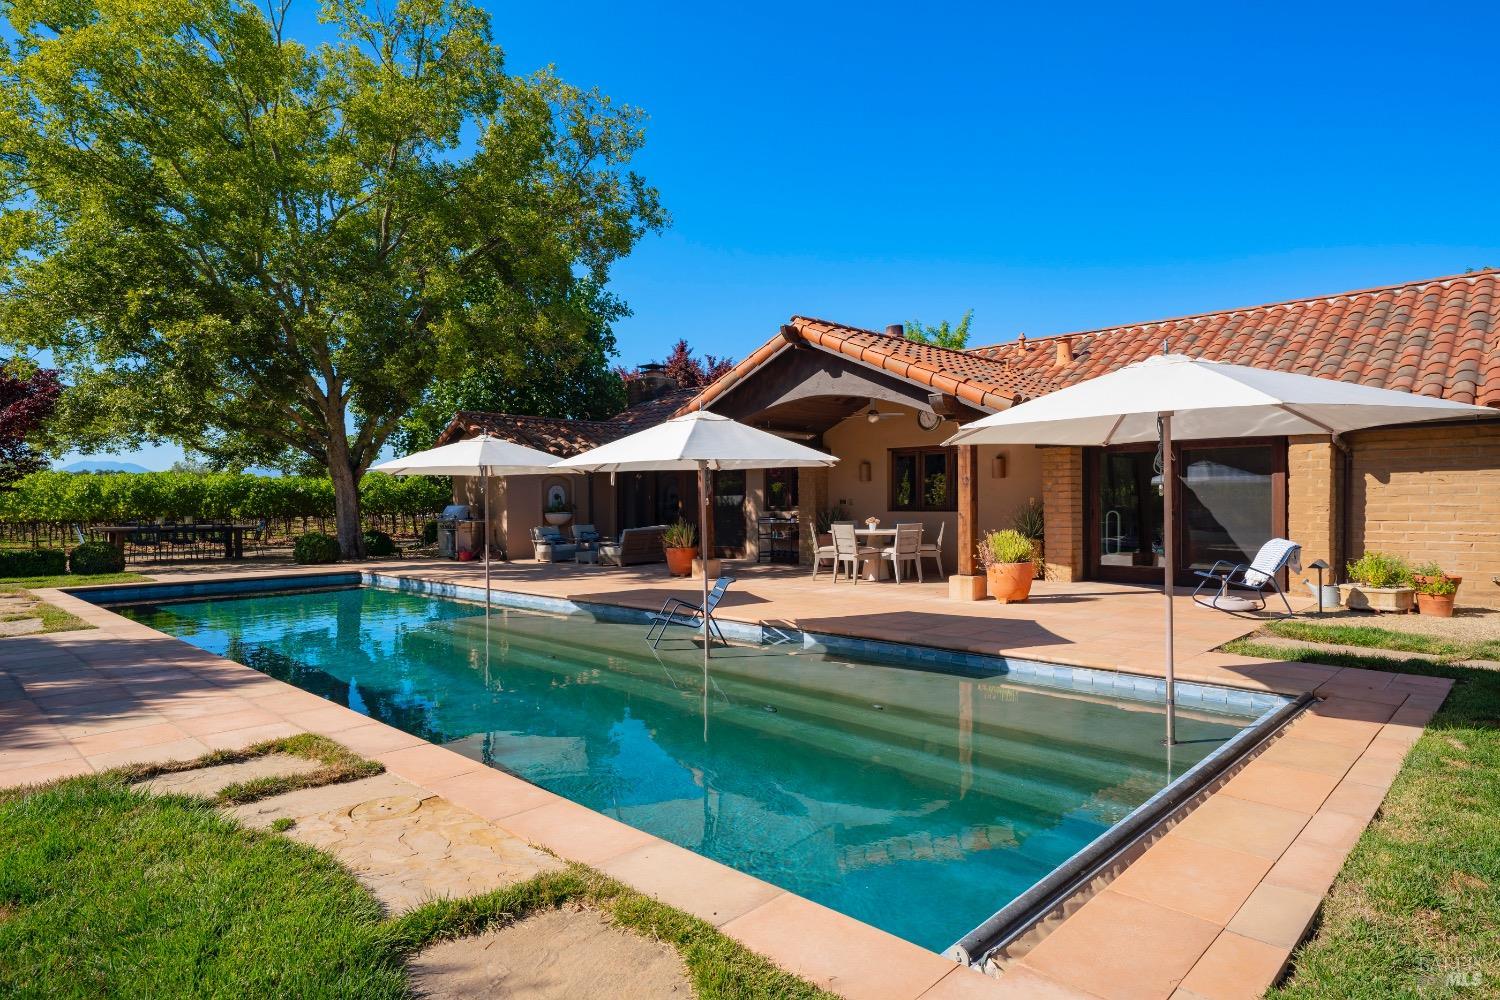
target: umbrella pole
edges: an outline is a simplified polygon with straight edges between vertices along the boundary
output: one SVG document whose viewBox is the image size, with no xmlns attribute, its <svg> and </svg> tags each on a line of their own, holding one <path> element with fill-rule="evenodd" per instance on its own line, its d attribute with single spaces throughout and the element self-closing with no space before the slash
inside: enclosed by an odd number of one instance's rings
<svg viewBox="0 0 1500 1000">
<path fill-rule="evenodd" d="M 491 519 L 488 501 L 488 493 L 489 471 L 485 465 L 481 470 L 482 480 L 482 494 L 484 514 L 484 554 L 486 639 L 488 639 L 488 630 L 491 605 L 490 578 Z"/>
<path fill-rule="evenodd" d="M 1163 587 L 1165 602 L 1165 682 L 1166 726 L 1165 744 L 1170 747 L 1177 742 L 1175 731 L 1175 678 L 1173 600 L 1175 557 L 1175 513 L 1174 509 L 1175 475 L 1171 430 L 1172 412 L 1160 414 L 1163 463 L 1162 480 L 1163 486 L 1164 580 Z"/>
<path fill-rule="evenodd" d="M 699 460 L 699 536 L 702 567 L 702 612 L 705 688 L 705 696 L 708 673 L 709 645 L 708 598 L 709 589 L 707 575 L 709 564 L 708 542 L 706 529 L 710 512 L 708 506 L 709 502 L 707 461 Z"/>
</svg>

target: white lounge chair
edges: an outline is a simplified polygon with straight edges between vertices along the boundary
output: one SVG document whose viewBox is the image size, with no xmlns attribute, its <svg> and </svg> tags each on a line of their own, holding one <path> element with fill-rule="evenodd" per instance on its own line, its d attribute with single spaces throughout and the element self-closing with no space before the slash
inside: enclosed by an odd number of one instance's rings
<svg viewBox="0 0 1500 1000">
<path fill-rule="evenodd" d="M 1231 564 L 1226 560 L 1217 560 L 1208 571 L 1198 570 L 1194 574 L 1203 579 L 1194 592 L 1193 600 L 1200 605 L 1226 611 L 1246 610 L 1265 611 L 1267 589 L 1272 591 L 1282 598 L 1288 617 L 1294 613 L 1277 577 L 1283 568 L 1291 567 L 1294 572 L 1300 572 L 1301 545 L 1284 538 L 1274 538 L 1264 543 L 1250 564 Z M 1240 598 L 1239 602 L 1247 604 L 1258 600 L 1258 607 L 1234 607 L 1229 605 L 1231 587 L 1251 592 L 1250 598 Z M 1200 598 L 1201 591 L 1212 584 L 1218 586 L 1212 597 L 1206 600 Z"/>
</svg>

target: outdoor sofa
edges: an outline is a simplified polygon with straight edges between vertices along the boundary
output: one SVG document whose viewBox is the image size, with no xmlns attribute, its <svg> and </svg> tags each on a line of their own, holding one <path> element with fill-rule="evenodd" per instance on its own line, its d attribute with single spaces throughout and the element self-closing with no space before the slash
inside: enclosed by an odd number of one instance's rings
<svg viewBox="0 0 1500 1000">
<path fill-rule="evenodd" d="M 618 540 L 602 542 L 600 548 L 600 562 L 623 566 L 666 561 L 662 541 L 666 528 L 665 524 L 652 526 L 624 529 Z"/>
</svg>

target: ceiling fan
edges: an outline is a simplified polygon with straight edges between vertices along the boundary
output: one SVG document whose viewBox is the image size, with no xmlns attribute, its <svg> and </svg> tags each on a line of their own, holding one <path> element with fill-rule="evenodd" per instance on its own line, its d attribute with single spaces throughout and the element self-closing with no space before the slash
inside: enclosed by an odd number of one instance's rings
<svg viewBox="0 0 1500 1000">
<path fill-rule="evenodd" d="M 899 411 L 889 412 L 880 411 L 872 405 L 871 408 L 866 412 L 865 417 L 869 423 L 874 424 L 882 420 L 899 417 L 908 415 Z"/>
</svg>

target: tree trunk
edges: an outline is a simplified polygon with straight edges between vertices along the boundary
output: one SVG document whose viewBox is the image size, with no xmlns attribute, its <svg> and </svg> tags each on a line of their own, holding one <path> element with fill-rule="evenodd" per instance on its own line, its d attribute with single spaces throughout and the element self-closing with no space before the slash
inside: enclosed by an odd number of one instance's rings
<svg viewBox="0 0 1500 1000">
<path fill-rule="evenodd" d="M 334 490 L 336 530 L 341 552 L 345 559 L 362 559 L 365 555 L 358 487 L 359 477 L 350 459 L 347 443 L 340 434 L 329 443 L 329 472 Z"/>
</svg>

